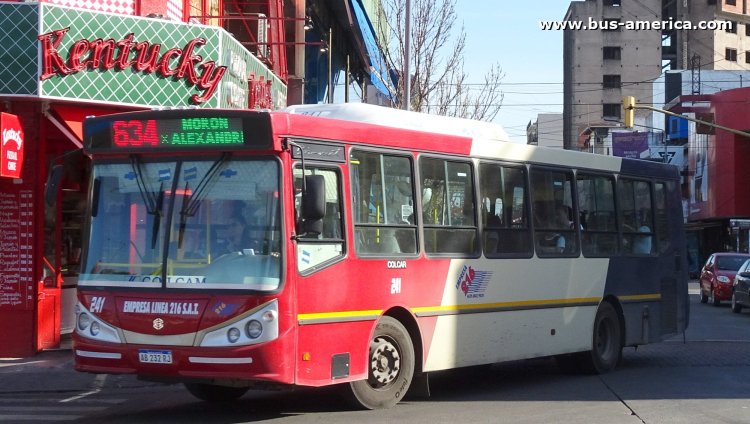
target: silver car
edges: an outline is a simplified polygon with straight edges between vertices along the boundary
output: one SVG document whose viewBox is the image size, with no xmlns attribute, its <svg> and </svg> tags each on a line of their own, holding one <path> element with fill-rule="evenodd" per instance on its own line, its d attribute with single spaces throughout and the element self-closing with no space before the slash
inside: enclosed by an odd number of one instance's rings
<svg viewBox="0 0 750 424">
<path fill-rule="evenodd" d="M 736 313 L 740 313 L 743 307 L 750 307 L 750 260 L 746 260 L 739 269 L 733 281 L 731 301 L 731 310 Z"/>
</svg>

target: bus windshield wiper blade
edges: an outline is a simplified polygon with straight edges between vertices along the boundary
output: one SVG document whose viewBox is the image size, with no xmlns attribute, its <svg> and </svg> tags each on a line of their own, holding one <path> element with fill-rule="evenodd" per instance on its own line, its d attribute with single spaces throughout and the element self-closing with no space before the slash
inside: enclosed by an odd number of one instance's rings
<svg viewBox="0 0 750 424">
<path fill-rule="evenodd" d="M 187 216 L 191 217 L 196 214 L 200 206 L 200 202 L 205 198 L 207 186 L 215 179 L 222 167 L 222 165 L 228 161 L 231 155 L 228 153 L 223 153 L 221 157 L 214 162 L 208 171 L 198 183 L 193 193 L 189 195 L 186 193 L 187 201 L 184 198 L 183 201 L 180 213 L 183 216 Z"/>
<path fill-rule="evenodd" d="M 135 176 L 136 183 L 142 198 L 148 214 L 155 214 L 156 210 L 156 194 L 147 188 L 145 179 L 144 179 L 140 161 L 136 155 L 131 155 L 131 167 Z"/>
<path fill-rule="evenodd" d="M 152 239 L 151 248 L 154 249 L 156 244 L 159 229 L 162 216 L 162 210 L 164 197 L 164 193 L 163 188 L 164 182 L 162 181 L 160 185 L 159 192 L 155 202 L 155 208 L 153 212 L 154 217 L 152 229 Z"/>
<path fill-rule="evenodd" d="M 155 248 L 158 233 L 162 216 L 162 209 L 164 197 L 164 193 L 163 188 L 165 182 L 161 181 L 158 193 L 149 190 L 144 176 L 140 161 L 137 155 L 131 155 L 131 167 L 135 175 L 135 179 L 146 209 L 147 213 L 154 216 L 152 231 L 152 238 L 151 249 Z"/>
<path fill-rule="evenodd" d="M 221 169 L 223 164 L 229 160 L 230 154 L 224 152 L 221 157 L 214 162 L 207 172 L 198 183 L 193 193 L 189 192 L 189 182 L 185 181 L 185 188 L 180 210 L 180 217 L 178 239 L 178 246 L 182 246 L 183 237 L 186 224 L 186 219 L 195 215 L 199 209 L 201 201 L 205 198 L 206 188 L 215 178 Z"/>
</svg>

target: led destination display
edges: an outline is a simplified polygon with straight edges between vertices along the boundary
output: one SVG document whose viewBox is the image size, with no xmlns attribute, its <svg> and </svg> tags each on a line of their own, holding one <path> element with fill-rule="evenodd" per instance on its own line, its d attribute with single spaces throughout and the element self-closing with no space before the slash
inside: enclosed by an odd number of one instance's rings
<svg viewBox="0 0 750 424">
<path fill-rule="evenodd" d="M 242 122 L 241 118 L 221 117 L 189 117 L 191 118 L 167 119 L 132 119 L 112 121 L 112 139 L 114 147 L 136 148 L 153 147 L 177 147 L 223 145 L 240 145 L 245 143 Z"/>
</svg>

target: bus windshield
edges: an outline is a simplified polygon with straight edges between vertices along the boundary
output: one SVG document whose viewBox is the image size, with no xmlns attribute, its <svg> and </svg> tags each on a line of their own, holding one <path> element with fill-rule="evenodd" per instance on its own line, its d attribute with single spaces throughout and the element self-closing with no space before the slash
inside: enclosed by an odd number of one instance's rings
<svg viewBox="0 0 750 424">
<path fill-rule="evenodd" d="M 98 163 L 93 166 L 92 206 L 89 239 L 78 284 L 84 286 L 106 286 L 156 288 L 274 290 L 279 287 L 281 263 L 279 188 L 280 175 L 279 165 L 276 160 L 231 160 L 228 155 L 204 160 L 146 162 L 133 155 L 128 163 Z"/>
</svg>

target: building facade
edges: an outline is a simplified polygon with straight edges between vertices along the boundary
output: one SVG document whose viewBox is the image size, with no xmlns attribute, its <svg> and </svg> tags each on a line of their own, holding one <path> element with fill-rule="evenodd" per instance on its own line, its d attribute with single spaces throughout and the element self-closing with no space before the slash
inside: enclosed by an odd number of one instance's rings
<svg viewBox="0 0 750 424">
<path fill-rule="evenodd" d="M 673 2 L 675 6 L 675 20 L 687 20 L 694 23 L 703 23 L 713 22 L 720 23 L 711 29 L 689 30 L 680 30 L 674 31 L 676 50 L 677 67 L 672 69 L 690 69 L 696 67 L 706 70 L 750 70 L 750 13 L 748 0 L 711 0 L 705 1 Z"/>
<path fill-rule="evenodd" d="M 563 112 L 564 148 L 588 151 L 592 140 L 605 138 L 609 128 L 621 127 L 622 115 L 622 97 L 626 94 L 635 96 L 638 103 L 651 104 L 651 81 L 662 73 L 662 35 L 660 30 L 633 30 L 625 28 L 628 23 L 661 19 L 661 0 L 646 0 L 635 2 L 611 0 L 572 1 L 564 19 L 569 22 L 581 22 L 586 29 L 565 29 L 563 37 L 564 97 Z M 648 114 L 637 112 L 636 122 L 644 123 Z"/>
</svg>

